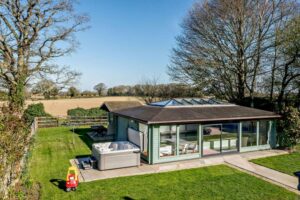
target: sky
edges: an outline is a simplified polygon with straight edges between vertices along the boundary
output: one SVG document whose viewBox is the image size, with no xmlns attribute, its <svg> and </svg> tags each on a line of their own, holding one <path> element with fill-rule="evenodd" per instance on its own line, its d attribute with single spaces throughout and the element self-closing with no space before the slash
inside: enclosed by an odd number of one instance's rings
<svg viewBox="0 0 300 200">
<path fill-rule="evenodd" d="M 142 82 L 144 78 L 158 77 L 161 83 L 166 83 L 171 81 L 167 73 L 167 66 L 170 61 L 171 49 L 176 45 L 175 38 L 181 31 L 180 24 L 195 0 L 81 0 L 76 9 L 82 13 L 86 13 L 90 16 L 89 29 L 76 35 L 80 44 L 78 49 L 72 55 L 61 58 L 56 62 L 62 65 L 67 65 L 83 74 L 76 86 L 82 90 L 92 90 L 94 85 L 101 82 L 105 83 L 109 87 L 120 85 L 133 85 Z"/>
</svg>

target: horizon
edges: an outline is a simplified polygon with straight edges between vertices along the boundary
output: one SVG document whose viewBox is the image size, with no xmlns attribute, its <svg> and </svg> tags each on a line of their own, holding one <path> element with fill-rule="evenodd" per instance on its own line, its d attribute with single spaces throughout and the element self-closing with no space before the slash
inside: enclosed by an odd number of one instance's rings
<svg viewBox="0 0 300 200">
<path fill-rule="evenodd" d="M 160 83 L 169 83 L 170 81 L 167 72 L 167 67 L 171 50 L 175 45 L 175 37 L 179 35 L 181 31 L 180 24 L 195 0 L 187 0 L 141 1 L 137 0 L 125 1 L 116 0 L 112 1 L 104 0 L 91 0 L 87 1 L 81 1 L 75 8 L 81 13 L 87 13 L 90 17 L 90 22 L 87 24 L 92 27 L 76 34 L 76 39 L 80 44 L 76 51 L 70 55 L 59 58 L 53 62 L 63 65 L 69 66 L 82 74 L 78 82 L 74 86 L 81 90 L 92 90 L 95 85 L 101 82 L 108 87 L 113 87 L 119 85 L 132 85 L 140 83 L 145 77 L 150 78 L 158 78 Z"/>
</svg>

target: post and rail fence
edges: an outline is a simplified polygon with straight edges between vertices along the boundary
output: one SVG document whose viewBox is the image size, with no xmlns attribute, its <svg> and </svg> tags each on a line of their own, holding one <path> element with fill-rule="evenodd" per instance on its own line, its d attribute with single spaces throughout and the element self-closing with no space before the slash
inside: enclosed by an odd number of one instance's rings
<svg viewBox="0 0 300 200">
<path fill-rule="evenodd" d="M 39 128 L 46 128 L 64 126 L 81 126 L 102 125 L 106 125 L 108 124 L 108 120 L 107 116 L 93 116 L 95 117 L 87 116 L 61 116 L 57 117 L 36 117 L 35 120 L 36 126 Z"/>
</svg>

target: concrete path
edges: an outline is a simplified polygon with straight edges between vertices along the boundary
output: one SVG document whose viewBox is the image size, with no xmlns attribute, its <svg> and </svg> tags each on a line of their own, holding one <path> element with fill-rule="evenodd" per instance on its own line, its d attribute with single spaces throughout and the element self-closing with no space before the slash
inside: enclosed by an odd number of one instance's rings
<svg viewBox="0 0 300 200">
<path fill-rule="evenodd" d="M 155 173 L 171 171 L 203 167 L 215 165 L 224 164 L 229 160 L 229 162 L 233 158 L 241 158 L 239 159 L 233 159 L 233 161 L 238 162 L 245 162 L 238 165 L 243 166 L 247 165 L 247 160 L 252 159 L 277 155 L 286 154 L 287 152 L 279 150 L 262 150 L 264 151 L 259 151 L 243 153 L 235 154 L 227 154 L 207 157 L 196 159 L 182 161 L 166 163 L 150 165 L 145 163 L 141 163 L 141 165 L 137 167 L 133 167 L 101 171 L 95 169 L 85 170 L 82 169 L 77 159 L 70 159 L 71 165 L 75 166 L 79 169 L 80 173 L 79 180 L 82 182 L 86 182 L 104 179 L 119 177 L 126 176 L 130 176 Z M 251 165 L 248 165 L 248 168 L 251 168 Z"/>
<path fill-rule="evenodd" d="M 231 155 L 233 156 L 228 156 L 224 158 L 225 163 L 246 171 L 258 176 L 258 177 L 262 177 L 266 179 L 271 182 L 273 182 L 277 184 L 282 185 L 288 188 L 293 190 L 299 194 L 300 194 L 298 190 L 297 191 L 298 180 L 297 178 L 277 171 L 272 169 L 261 166 L 248 161 L 247 159 L 239 155 Z"/>
</svg>

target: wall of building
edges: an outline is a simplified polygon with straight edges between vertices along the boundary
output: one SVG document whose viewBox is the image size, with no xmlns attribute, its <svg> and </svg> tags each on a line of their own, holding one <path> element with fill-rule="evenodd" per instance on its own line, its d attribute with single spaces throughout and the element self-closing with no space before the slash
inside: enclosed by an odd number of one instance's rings
<svg viewBox="0 0 300 200">
<path fill-rule="evenodd" d="M 194 153 L 182 155 L 179 155 L 178 150 L 180 148 L 177 148 L 176 155 L 172 156 L 162 157 L 160 155 L 160 125 L 153 125 L 149 127 L 149 134 L 150 142 L 149 144 L 150 148 L 150 152 L 149 157 L 150 155 L 149 163 L 151 164 L 167 162 L 183 160 L 190 159 L 198 158 L 202 157 L 202 141 L 203 133 L 202 135 L 204 124 L 198 124 L 198 135 L 199 153 Z M 259 128 L 260 126 L 260 121 L 255 121 L 256 127 L 256 143 L 251 146 L 243 146 L 241 141 L 244 136 L 243 133 L 243 123 L 247 122 L 238 122 L 238 133 L 237 137 L 239 142 L 238 143 L 237 152 L 243 152 L 260 150 L 273 148 L 276 147 L 276 125 L 275 121 L 268 121 L 268 139 L 267 144 L 259 145 L 259 141 L 261 140 Z M 176 146 L 179 147 L 179 125 L 176 125 Z"/>
<path fill-rule="evenodd" d="M 176 154 L 173 156 L 160 157 L 160 125 L 149 125 L 147 128 L 147 149 L 144 151 L 148 151 L 142 157 L 147 160 L 151 164 L 183 160 L 199 158 L 203 156 L 202 148 L 202 144 L 203 130 L 206 127 L 205 124 L 198 124 L 198 133 L 197 137 L 199 148 L 198 146 L 199 151 L 197 153 L 185 154 L 179 154 L 179 140 L 180 142 L 179 134 L 180 130 L 180 125 L 176 125 Z M 254 151 L 259 150 L 268 149 L 276 147 L 276 125 L 275 121 L 268 121 L 268 139 L 267 144 L 259 145 L 260 138 L 260 121 L 255 121 L 254 124 L 256 124 L 256 136 L 257 138 L 256 143 L 251 146 L 242 146 L 243 132 L 243 122 L 238 122 L 238 133 L 237 137 L 238 141 L 237 151 L 240 152 Z M 115 124 L 116 136 L 116 140 L 127 140 L 127 132 L 129 127 L 139 131 L 139 123 L 134 120 L 118 116 L 114 116 Z"/>
</svg>

